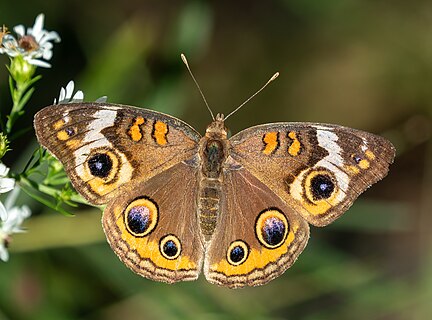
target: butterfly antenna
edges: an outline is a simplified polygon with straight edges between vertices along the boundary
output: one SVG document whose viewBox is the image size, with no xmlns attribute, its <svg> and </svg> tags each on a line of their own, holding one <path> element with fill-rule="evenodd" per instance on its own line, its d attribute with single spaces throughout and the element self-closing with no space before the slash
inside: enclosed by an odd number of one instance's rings
<svg viewBox="0 0 432 320">
<path fill-rule="evenodd" d="M 268 85 L 279 76 L 279 72 L 276 72 L 262 87 L 251 96 L 239 106 L 225 117 L 224 120 L 228 119 L 228 118 L 236 112 L 246 104 L 259 93 Z"/>
<path fill-rule="evenodd" d="M 187 68 L 190 74 L 198 89 L 204 101 L 206 106 L 210 113 L 213 120 L 214 122 L 215 118 L 214 115 L 201 89 L 192 72 L 190 68 L 187 60 L 184 54 L 182 52 L 181 57 L 182 61 L 183 61 Z"/>
</svg>

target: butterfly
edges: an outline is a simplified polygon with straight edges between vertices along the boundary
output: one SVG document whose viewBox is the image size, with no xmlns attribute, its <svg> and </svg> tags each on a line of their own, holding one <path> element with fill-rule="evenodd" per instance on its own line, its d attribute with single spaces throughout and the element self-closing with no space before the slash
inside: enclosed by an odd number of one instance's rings
<svg viewBox="0 0 432 320">
<path fill-rule="evenodd" d="M 169 283 L 197 279 L 202 269 L 207 280 L 212 283 L 232 288 L 261 285 L 277 277 L 293 264 L 305 247 L 309 238 L 309 224 L 324 227 L 342 215 L 359 195 L 371 185 L 386 176 L 395 155 L 395 149 L 389 141 L 377 135 L 337 125 L 301 122 L 295 123 L 285 122 L 264 124 L 248 128 L 228 138 L 225 117 L 220 114 L 214 117 L 203 136 L 186 123 L 172 116 L 151 110 L 109 103 L 70 103 L 45 107 L 35 115 L 34 126 L 39 143 L 61 161 L 75 189 L 92 204 L 101 205 L 106 204 L 102 220 L 103 228 L 110 246 L 124 264 L 138 274 L 150 279 Z"/>
</svg>

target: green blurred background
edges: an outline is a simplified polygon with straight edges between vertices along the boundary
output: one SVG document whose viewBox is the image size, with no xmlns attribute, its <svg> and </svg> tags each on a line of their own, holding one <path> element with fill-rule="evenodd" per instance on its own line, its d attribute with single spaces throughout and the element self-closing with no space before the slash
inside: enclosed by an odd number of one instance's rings
<svg viewBox="0 0 432 320">
<path fill-rule="evenodd" d="M 31 27 L 38 12 L 45 13 L 45 28 L 58 31 L 63 41 L 55 46 L 51 69 L 37 69 L 43 75 L 19 125 L 30 127 L 35 112 L 58 96 L 59 88 L 73 79 L 89 101 L 108 94 L 108 101 L 141 106 L 168 113 L 183 119 L 202 133 L 211 118 L 178 55 L 185 54 L 213 110 L 226 114 L 252 94 L 277 70 L 281 77 L 227 122 L 233 134 L 254 124 L 281 121 L 308 121 L 336 123 L 380 134 L 390 139 L 396 146 L 398 155 L 388 177 L 363 194 L 346 214 L 330 226 L 321 229 L 312 227 L 309 245 L 294 266 L 277 279 L 262 287 L 231 290 L 208 284 L 202 277 L 196 282 L 168 285 L 150 281 L 135 275 L 121 263 L 106 243 L 100 223 L 101 213 L 97 209 L 82 207 L 73 218 L 64 217 L 24 197 L 20 200 L 30 205 L 34 215 L 25 223 L 28 233 L 14 236 L 9 263 L 0 263 L 0 319 L 398 319 L 432 319 L 432 152 L 432 4 L 431 0 L 397 1 L 342 0 L 338 1 L 287 0 L 271 1 L 100 1 L 15 0 L 0 2 L 0 22 L 10 27 L 20 23 Z M 19 171 L 37 145 L 32 131 L 26 138 L 14 143 L 4 163 Z M 7 73 L 4 67 L 0 73 L 0 104 L 4 114 L 11 104 L 8 94 Z M 8 64 L 8 59 L 0 55 L 0 65 Z"/>
</svg>

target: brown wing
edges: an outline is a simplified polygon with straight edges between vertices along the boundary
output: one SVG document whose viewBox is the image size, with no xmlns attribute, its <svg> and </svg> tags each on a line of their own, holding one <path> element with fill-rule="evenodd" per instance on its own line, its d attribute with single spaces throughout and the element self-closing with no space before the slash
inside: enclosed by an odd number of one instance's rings
<svg viewBox="0 0 432 320">
<path fill-rule="evenodd" d="M 386 176 L 390 165 L 393 161 L 395 154 L 395 150 L 392 144 L 384 138 L 365 132 L 340 126 L 310 123 L 275 123 L 248 128 L 229 139 L 232 145 L 231 156 L 274 192 L 292 208 L 301 214 L 309 222 L 318 226 L 327 225 L 344 213 L 351 205 L 356 198 L 371 185 Z"/>
<path fill-rule="evenodd" d="M 119 197 L 113 200 L 106 208 L 103 215 L 103 227 L 109 243 L 122 262 L 135 272 L 149 279 L 171 283 L 173 282 L 196 279 L 200 273 L 204 249 L 203 242 L 196 213 L 197 185 L 197 168 L 184 163 L 180 163 L 143 183 L 136 184 Z"/>
<path fill-rule="evenodd" d="M 278 276 L 293 264 L 306 245 L 309 237 L 309 226 L 307 222 L 282 200 L 269 188 L 243 167 L 229 158 L 224 173 L 223 196 L 221 203 L 221 209 L 216 228 L 209 246 L 206 252 L 204 271 L 207 280 L 212 283 L 233 288 L 247 286 L 254 286 L 264 284 Z"/>
<path fill-rule="evenodd" d="M 104 204 L 120 193 L 121 188 L 133 179 L 135 182 L 144 181 L 160 173 L 174 165 L 182 161 L 193 157 L 197 151 L 197 146 L 200 136 L 196 131 L 185 123 L 173 117 L 149 110 L 126 106 L 102 103 L 80 103 L 49 106 L 38 112 L 35 117 L 34 124 L 37 136 L 40 143 L 62 162 L 75 188 L 79 192 L 90 202 L 96 204 Z"/>
</svg>

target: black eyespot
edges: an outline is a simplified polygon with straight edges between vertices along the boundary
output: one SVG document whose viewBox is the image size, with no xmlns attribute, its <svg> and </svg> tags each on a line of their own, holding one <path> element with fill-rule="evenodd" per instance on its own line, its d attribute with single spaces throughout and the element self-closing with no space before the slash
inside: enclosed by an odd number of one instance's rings
<svg viewBox="0 0 432 320">
<path fill-rule="evenodd" d="M 247 245 L 244 241 L 240 240 L 236 240 L 231 243 L 228 249 L 227 254 L 227 259 L 230 264 L 236 266 L 240 265 L 244 262 L 245 262 L 248 256 L 249 250 L 248 246 Z"/>
<path fill-rule="evenodd" d="M 127 223 L 131 231 L 137 234 L 142 234 L 147 230 L 149 226 L 151 221 L 150 212 L 149 208 L 148 208 L 144 206 L 135 206 L 137 207 L 132 207 L 129 211 L 127 215 Z"/>
<path fill-rule="evenodd" d="M 94 155 L 87 161 L 91 174 L 94 176 L 102 178 L 106 178 L 109 174 L 113 166 L 113 163 L 111 159 L 107 154 L 102 153 L 98 153 Z"/>
<path fill-rule="evenodd" d="M 167 256 L 172 257 L 176 255 L 178 251 L 178 249 L 174 241 L 170 240 L 167 240 L 163 246 L 163 251 Z"/>
<path fill-rule="evenodd" d="M 312 195 L 313 195 L 314 200 L 328 199 L 332 194 L 335 188 L 335 185 L 331 178 L 327 175 L 323 174 L 318 174 L 312 178 L 310 183 Z"/>
<path fill-rule="evenodd" d="M 235 263 L 237 263 L 243 259 L 245 255 L 244 249 L 240 246 L 237 246 L 233 248 L 230 253 L 230 259 Z"/>
<path fill-rule="evenodd" d="M 161 254 L 167 259 L 171 260 L 175 259 L 180 255 L 181 251 L 181 243 L 179 239 L 175 236 L 171 234 L 164 237 L 160 240 L 160 246 L 159 246 Z"/>
</svg>

